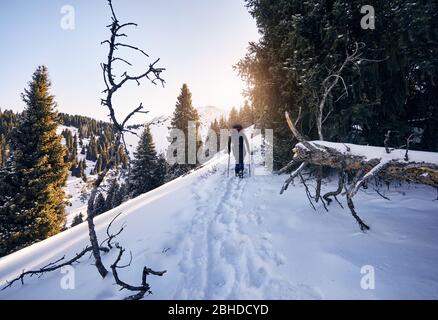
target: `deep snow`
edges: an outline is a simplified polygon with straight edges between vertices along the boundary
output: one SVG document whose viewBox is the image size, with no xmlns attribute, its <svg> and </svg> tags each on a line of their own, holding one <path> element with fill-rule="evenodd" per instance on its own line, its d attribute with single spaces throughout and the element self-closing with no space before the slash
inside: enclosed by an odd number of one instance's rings
<svg viewBox="0 0 438 320">
<path fill-rule="evenodd" d="M 123 222 L 128 226 L 117 240 L 133 254 L 132 267 L 118 270 L 122 279 L 133 284 L 140 284 L 143 266 L 168 271 L 163 277 L 148 277 L 154 293 L 145 299 L 344 299 L 348 298 L 369 299 L 419 298 L 438 299 L 438 203 L 435 190 L 424 186 L 408 185 L 381 190 L 391 201 L 380 198 L 371 188 L 358 192 L 355 203 L 358 212 L 372 229 L 366 233 L 361 232 L 347 209 L 343 209 L 333 202 L 327 214 L 320 204 L 314 212 L 309 205 L 303 188 L 298 182 L 282 195 L 278 193 L 286 176 L 255 176 L 241 180 L 226 176 L 227 156 L 221 155 L 199 170 L 130 201 L 96 218 L 96 223 L 99 239 L 103 240 L 106 227 L 114 216 L 122 212 L 114 226 L 115 231 Z M 64 274 L 58 271 L 36 278 L 26 278 L 24 287 L 18 283 L 11 288 L 0 292 L 0 299 L 120 299 L 130 295 L 125 291 L 120 292 L 111 275 L 104 280 L 100 279 L 92 263 L 92 259 L 87 255 L 75 267 L 75 290 L 62 290 L 60 283 Z M 83 224 L 47 240 L 0 259 L 0 278 L 2 282 L 13 277 L 22 271 L 42 266 L 64 255 L 73 256 L 88 244 L 87 225 Z M 375 290 L 361 289 L 361 269 L 365 264 L 375 267 Z M 102 257 L 108 268 L 118 252 L 114 251 Z M 336 189 L 336 180 L 324 186 L 324 190 Z M 124 261 L 130 258 L 126 252 Z"/>
</svg>

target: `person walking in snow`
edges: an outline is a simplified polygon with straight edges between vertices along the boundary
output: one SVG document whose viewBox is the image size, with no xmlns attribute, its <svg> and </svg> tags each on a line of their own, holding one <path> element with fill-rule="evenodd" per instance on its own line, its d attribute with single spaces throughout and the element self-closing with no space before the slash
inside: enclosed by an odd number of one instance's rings
<svg viewBox="0 0 438 320">
<path fill-rule="evenodd" d="M 235 175 L 243 179 L 244 165 L 244 160 L 247 152 L 250 152 L 249 142 L 243 130 L 243 126 L 239 124 L 234 125 L 230 135 L 228 139 L 228 154 L 230 155 L 232 149 L 233 155 L 235 159 Z"/>
</svg>

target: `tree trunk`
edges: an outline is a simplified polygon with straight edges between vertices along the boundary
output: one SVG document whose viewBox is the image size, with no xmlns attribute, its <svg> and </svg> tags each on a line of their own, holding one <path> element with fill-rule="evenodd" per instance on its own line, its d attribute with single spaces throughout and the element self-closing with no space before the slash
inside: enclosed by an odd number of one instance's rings
<svg viewBox="0 0 438 320">
<path fill-rule="evenodd" d="M 385 160 L 386 153 L 384 148 L 382 148 L 382 157 L 367 158 L 363 155 L 348 151 L 349 147 L 341 143 L 330 143 L 330 147 L 316 141 L 317 142 L 309 142 L 305 145 L 299 142 L 293 150 L 294 155 L 293 160 L 297 162 L 305 162 L 313 165 L 324 166 L 339 169 L 346 171 L 364 170 L 365 172 L 369 172 L 384 161 L 386 161 L 385 166 L 375 175 L 392 180 L 404 180 L 427 185 L 438 187 L 438 165 L 433 163 L 410 161 L 406 161 L 402 158 Z M 404 150 L 393 150 L 394 153 L 404 153 Z M 341 153 L 342 148 L 347 150 Z M 367 146 L 358 146 L 360 147 L 367 148 Z"/>
</svg>

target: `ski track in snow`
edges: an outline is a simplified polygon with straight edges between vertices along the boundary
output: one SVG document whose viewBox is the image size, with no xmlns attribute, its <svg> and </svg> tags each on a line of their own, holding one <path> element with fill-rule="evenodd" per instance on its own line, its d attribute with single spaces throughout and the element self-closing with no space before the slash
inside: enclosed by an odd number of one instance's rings
<svg viewBox="0 0 438 320">
<path fill-rule="evenodd" d="M 262 223 L 263 219 L 260 213 L 261 208 L 253 208 L 245 207 L 243 197 L 246 191 L 246 186 L 252 182 L 253 178 L 246 178 L 241 180 L 237 178 L 224 179 L 226 171 L 220 171 L 216 167 L 192 185 L 193 200 L 196 204 L 196 212 L 190 226 L 183 231 L 187 235 L 180 246 L 183 254 L 179 265 L 183 278 L 177 287 L 174 299 L 258 299 L 281 298 L 285 299 L 314 298 L 320 298 L 318 294 L 308 287 L 301 284 L 296 285 L 275 277 L 275 267 L 284 263 L 281 253 L 274 252 L 270 240 L 271 234 L 263 229 Z"/>
</svg>

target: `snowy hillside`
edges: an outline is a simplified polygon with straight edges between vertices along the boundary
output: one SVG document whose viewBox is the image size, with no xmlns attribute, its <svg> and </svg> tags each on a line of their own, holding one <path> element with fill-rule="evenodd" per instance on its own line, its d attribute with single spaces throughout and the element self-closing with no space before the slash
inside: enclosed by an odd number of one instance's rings
<svg viewBox="0 0 438 320">
<path fill-rule="evenodd" d="M 69 204 L 64 208 L 67 216 L 66 227 L 69 228 L 73 221 L 74 217 L 81 213 L 85 219 L 87 215 L 87 205 L 92 185 L 97 176 L 98 175 L 92 175 L 91 172 L 95 166 L 96 162 L 85 159 L 87 156 L 80 154 L 81 148 L 78 148 L 77 155 L 78 161 L 82 160 L 86 161 L 86 168 L 85 173 L 87 177 L 87 181 L 84 181 L 80 178 L 73 176 L 70 170 L 65 189 L 67 203 Z M 58 127 L 57 132 L 59 134 L 66 129 L 72 132 L 73 136 L 78 134 L 78 129 L 74 127 L 66 126 L 63 125 Z M 113 178 L 114 173 L 111 171 L 108 177 L 103 184 L 105 188 L 107 181 Z M 83 138 L 84 145 L 89 145 L 89 138 Z M 118 177 L 119 182 L 122 182 L 124 178 L 122 176 Z M 65 145 L 65 139 L 63 138 L 61 143 Z"/>
<path fill-rule="evenodd" d="M 160 153 L 165 153 L 168 146 L 168 140 L 167 140 L 169 129 L 168 129 L 171 125 L 171 116 L 167 116 L 163 115 L 163 116 L 156 117 L 146 122 L 149 126 L 153 137 L 157 152 Z M 143 130 L 143 126 L 141 126 L 132 130 L 137 134 L 125 133 L 125 139 L 131 158 L 133 155 L 133 153 L 136 149 L 140 135 Z"/>
<path fill-rule="evenodd" d="M 198 170 L 128 202 L 96 218 L 96 227 L 99 239 L 104 239 L 107 225 L 117 214 L 122 213 L 114 225 L 116 231 L 121 224 L 128 226 L 117 240 L 132 253 L 132 266 L 118 271 L 125 281 L 136 284 L 140 282 L 143 266 L 168 272 L 162 277 L 148 277 L 154 294 L 145 299 L 353 299 L 438 298 L 438 222 L 436 192 L 433 188 L 414 185 L 393 186 L 381 192 L 392 201 L 376 196 L 372 188 L 359 192 L 355 205 L 371 228 L 369 232 L 361 233 L 348 211 L 332 203 L 328 213 L 320 205 L 315 213 L 310 207 L 302 184 L 292 185 L 284 195 L 278 194 L 286 175 L 253 176 L 242 180 L 233 177 L 227 178 L 227 155 L 220 155 Z M 102 281 L 92 264 L 93 260 L 87 255 L 75 266 L 75 290 L 63 290 L 59 284 L 64 274 L 56 272 L 33 278 L 26 278 L 24 287 L 18 283 L 11 288 L 0 292 L 0 299 L 119 299 L 128 296 L 127 292 L 120 292 L 111 275 Z M 85 223 L 42 242 L 0 259 L 0 281 L 11 279 L 22 271 L 40 267 L 65 255 L 72 256 L 88 245 L 88 231 Z M 361 289 L 362 266 L 372 266 L 375 270 L 376 281 L 374 290 Z M 113 251 L 102 257 L 108 267 L 115 260 L 117 252 Z M 335 181 L 324 189 L 337 189 Z"/>
<path fill-rule="evenodd" d="M 74 217 L 80 213 L 82 213 L 86 218 L 86 211 L 88 196 L 91 186 L 92 182 L 96 177 L 90 174 L 95 165 L 95 162 L 86 160 L 87 167 L 85 171 L 87 178 L 87 182 L 85 182 L 80 178 L 72 176 L 70 171 L 65 190 L 67 198 L 68 204 L 65 209 L 67 216 L 67 222 L 66 226 L 70 227 Z M 60 135 L 62 131 L 66 129 L 72 132 L 72 135 L 78 135 L 78 129 L 74 127 L 64 126 L 63 125 L 58 127 L 57 131 Z M 77 159 L 81 160 L 85 159 L 85 155 L 81 155 L 79 147 L 77 155 Z M 84 145 L 88 145 L 90 139 L 84 138 L 83 141 Z M 63 138 L 61 143 L 65 145 L 65 139 Z"/>
</svg>

